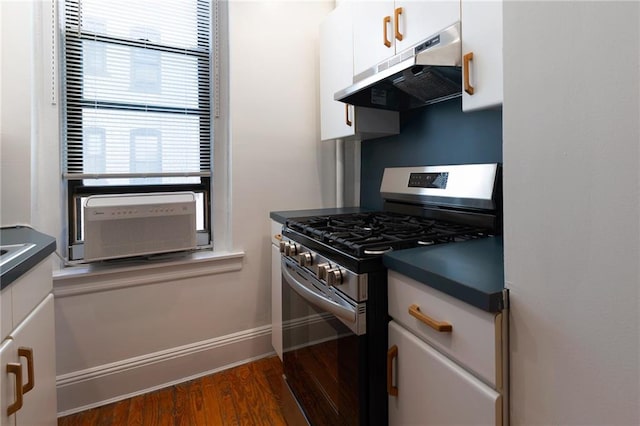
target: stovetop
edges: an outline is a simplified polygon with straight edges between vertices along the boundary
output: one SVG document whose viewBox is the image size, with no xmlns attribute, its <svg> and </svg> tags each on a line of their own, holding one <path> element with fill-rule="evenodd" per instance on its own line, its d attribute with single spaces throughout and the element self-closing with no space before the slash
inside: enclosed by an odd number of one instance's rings
<svg viewBox="0 0 640 426">
<path fill-rule="evenodd" d="M 395 250 L 482 238 L 492 235 L 491 231 L 485 228 L 409 215 L 390 212 L 369 212 L 349 214 L 297 218 L 286 220 L 285 235 L 322 253 L 341 257 L 336 261 L 347 262 L 344 258 L 349 258 L 351 262 L 375 264 L 385 253 Z"/>
</svg>

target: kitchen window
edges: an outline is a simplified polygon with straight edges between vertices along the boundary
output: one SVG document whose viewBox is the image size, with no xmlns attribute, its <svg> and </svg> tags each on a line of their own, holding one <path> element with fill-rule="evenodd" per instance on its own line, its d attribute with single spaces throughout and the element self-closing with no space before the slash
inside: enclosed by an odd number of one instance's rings
<svg viewBox="0 0 640 426">
<path fill-rule="evenodd" d="M 194 191 L 197 198 L 197 228 L 199 245 L 209 245 L 212 238 L 211 213 L 211 189 L 213 136 L 212 115 L 213 46 L 212 17 L 218 4 L 210 0 L 148 1 L 65 0 L 63 19 L 64 43 L 63 55 L 64 67 L 64 166 L 63 173 L 67 195 L 69 258 L 75 260 L 82 258 L 83 226 L 82 202 L 90 195 L 184 191 Z"/>
</svg>

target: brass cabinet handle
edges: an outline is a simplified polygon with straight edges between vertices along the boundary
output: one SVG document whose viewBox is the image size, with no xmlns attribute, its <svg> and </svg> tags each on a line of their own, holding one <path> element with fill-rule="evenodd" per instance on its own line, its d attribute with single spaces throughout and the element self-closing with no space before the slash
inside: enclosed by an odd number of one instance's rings
<svg viewBox="0 0 640 426">
<path fill-rule="evenodd" d="M 349 118 L 349 104 L 345 104 L 345 122 L 347 126 L 351 127 L 353 123 L 352 122 Z"/>
<path fill-rule="evenodd" d="M 399 7 L 395 9 L 394 14 L 395 37 L 398 41 L 402 41 L 404 36 L 400 33 L 399 28 L 399 17 L 403 12 L 403 7 Z"/>
<path fill-rule="evenodd" d="M 383 19 L 383 42 L 386 47 L 389 48 L 391 47 L 391 42 L 388 38 L 388 34 L 387 32 L 388 26 L 391 22 L 391 17 L 386 15 Z"/>
<path fill-rule="evenodd" d="M 439 332 L 452 332 L 452 326 L 450 323 L 442 321 L 437 321 L 433 319 L 421 312 L 419 306 L 416 304 L 412 304 L 408 309 L 409 314 L 416 318 L 422 322 L 435 330 Z"/>
<path fill-rule="evenodd" d="M 397 358 L 398 352 L 398 346 L 394 345 L 388 350 L 387 355 L 387 391 L 389 395 L 394 396 L 398 396 L 398 387 L 393 385 L 393 362 L 394 358 Z"/>
<path fill-rule="evenodd" d="M 27 361 L 28 382 L 24 384 L 22 388 L 23 394 L 25 394 L 34 388 L 35 382 L 33 354 L 33 349 L 25 347 L 18 347 L 18 357 L 25 357 Z"/>
<path fill-rule="evenodd" d="M 15 413 L 22 408 L 23 404 L 23 397 L 22 374 L 22 365 L 19 363 L 8 363 L 6 369 L 8 373 L 15 375 L 15 388 L 16 398 L 15 402 L 7 407 L 7 416 L 10 416 Z"/>
<path fill-rule="evenodd" d="M 473 86 L 470 85 L 469 70 L 470 64 L 473 60 L 473 52 L 469 52 L 463 56 L 463 62 L 464 74 L 463 78 L 464 82 L 464 91 L 470 95 L 473 95 L 475 90 Z"/>
<path fill-rule="evenodd" d="M 281 241 L 282 239 L 282 235 L 280 234 L 275 234 L 274 237 L 276 240 Z"/>
</svg>

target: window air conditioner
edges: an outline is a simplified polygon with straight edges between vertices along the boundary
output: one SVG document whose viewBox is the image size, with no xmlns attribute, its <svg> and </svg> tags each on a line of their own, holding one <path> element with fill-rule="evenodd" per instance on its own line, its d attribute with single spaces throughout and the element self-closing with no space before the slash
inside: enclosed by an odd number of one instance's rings
<svg viewBox="0 0 640 426">
<path fill-rule="evenodd" d="M 84 217 L 84 262 L 187 250 L 196 248 L 196 209 L 195 194 L 191 192 L 170 193 L 123 194 L 115 195 L 97 195 L 88 197 L 83 207 Z"/>
</svg>

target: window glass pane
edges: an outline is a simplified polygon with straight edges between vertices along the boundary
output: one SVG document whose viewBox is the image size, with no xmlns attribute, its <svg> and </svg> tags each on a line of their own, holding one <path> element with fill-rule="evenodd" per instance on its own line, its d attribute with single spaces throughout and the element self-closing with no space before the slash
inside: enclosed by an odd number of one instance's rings
<svg viewBox="0 0 640 426">
<path fill-rule="evenodd" d="M 165 44 L 180 48 L 196 48 L 198 44 L 198 12 L 196 2 L 165 0 L 82 0 L 81 4 L 82 30 L 115 37 L 136 40 L 144 39 L 152 42 Z M 142 28 L 140 23 L 145 23 Z"/>
<path fill-rule="evenodd" d="M 71 179 L 84 177 L 88 174 L 99 174 L 103 184 L 108 184 L 108 174 L 211 174 L 211 74 L 209 45 L 210 39 L 210 3 L 204 0 L 162 1 L 138 1 L 66 0 L 65 27 L 66 117 L 65 176 Z M 149 133 L 155 131 L 153 150 L 149 146 Z M 153 158 L 144 158 L 143 151 L 150 154 Z M 99 139 L 91 132 L 101 132 Z"/>
<path fill-rule="evenodd" d="M 83 121 L 86 127 L 83 139 L 91 143 L 84 145 L 84 158 L 92 158 L 84 166 L 85 173 L 174 173 L 200 170 L 200 136 L 199 117 L 178 114 L 136 111 L 98 110 L 88 108 L 83 110 Z"/>
<path fill-rule="evenodd" d="M 143 105 L 148 104 L 177 108 L 199 108 L 198 73 L 198 58 L 191 56 L 167 52 L 162 52 L 135 47 L 115 45 L 102 42 L 86 40 L 82 41 L 85 66 L 89 72 L 84 76 L 82 89 L 83 99 Z"/>
</svg>

